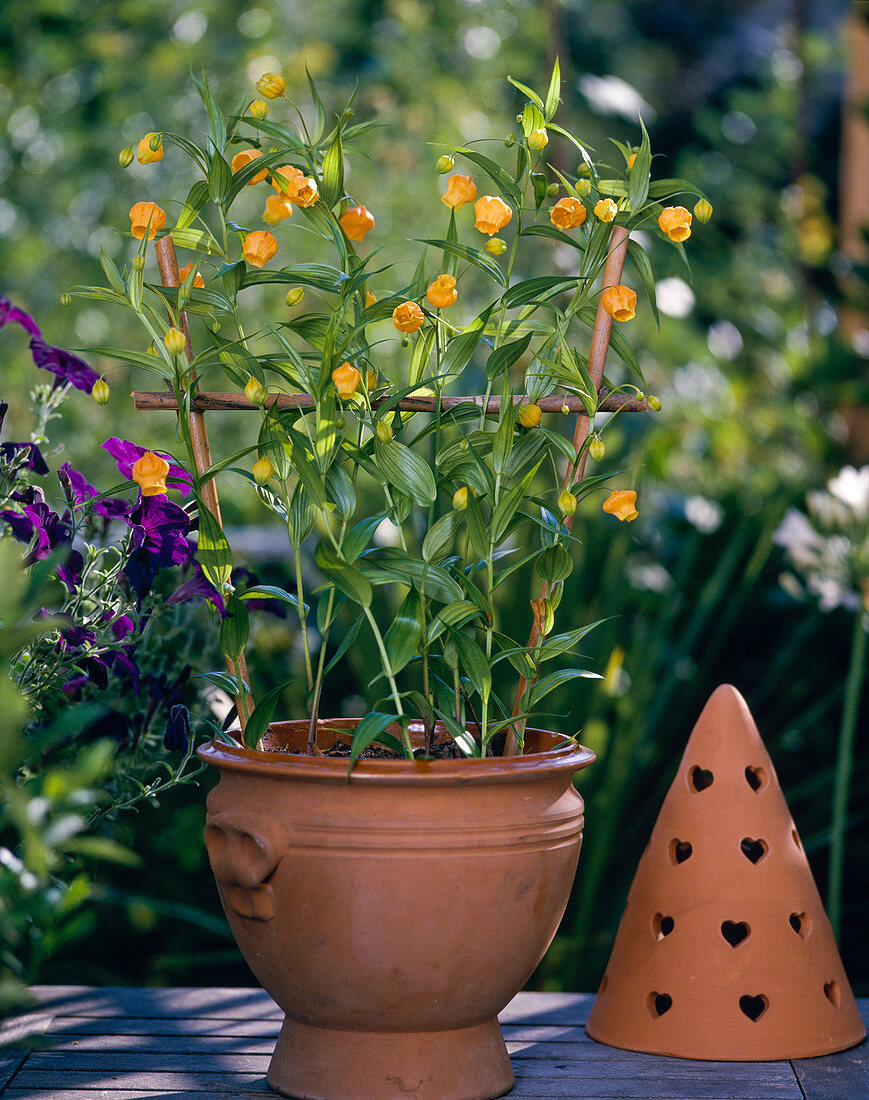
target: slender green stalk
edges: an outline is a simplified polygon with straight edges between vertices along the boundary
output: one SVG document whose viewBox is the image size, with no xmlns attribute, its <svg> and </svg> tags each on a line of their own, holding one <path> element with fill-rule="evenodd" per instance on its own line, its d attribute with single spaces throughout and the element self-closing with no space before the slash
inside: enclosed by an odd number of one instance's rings
<svg viewBox="0 0 869 1100">
<path fill-rule="evenodd" d="M 862 608 L 855 616 L 849 667 L 845 688 L 844 704 L 840 729 L 833 791 L 827 908 L 834 935 L 839 939 L 841 920 L 841 902 L 849 788 L 853 767 L 855 733 L 860 696 L 865 673 L 868 626 Z"/>
<path fill-rule="evenodd" d="M 304 658 L 308 688 L 309 692 L 313 688 L 314 682 L 307 625 L 307 613 L 304 607 L 304 597 L 303 580 L 301 566 L 301 554 L 300 547 L 293 546 L 294 555 L 297 595 L 299 603 L 298 611 L 302 636 Z"/>
<path fill-rule="evenodd" d="M 316 679 L 314 683 L 308 738 L 306 750 L 309 755 L 313 754 L 316 741 L 316 732 L 323 679 L 327 637 L 330 629 L 336 589 L 332 587 L 329 592 L 329 599 L 323 634 L 321 640 Z"/>
<path fill-rule="evenodd" d="M 391 664 L 381 633 L 374 617 L 369 607 L 363 607 L 363 611 L 371 627 L 380 655 L 383 669 L 387 677 L 398 714 L 403 717 L 404 712 Z M 413 750 L 407 729 L 402 724 L 402 736 L 408 758 L 412 758 Z"/>
</svg>

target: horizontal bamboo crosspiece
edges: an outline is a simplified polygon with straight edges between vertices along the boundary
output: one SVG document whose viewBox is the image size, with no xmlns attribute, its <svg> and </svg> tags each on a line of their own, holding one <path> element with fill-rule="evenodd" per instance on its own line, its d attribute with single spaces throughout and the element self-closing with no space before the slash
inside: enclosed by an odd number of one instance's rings
<svg viewBox="0 0 869 1100">
<path fill-rule="evenodd" d="M 191 397 L 191 406 L 196 412 L 215 411 L 253 411 L 259 408 L 242 393 L 230 392 L 200 392 Z M 625 395 L 613 395 L 604 390 L 598 394 L 598 412 L 639 412 L 648 410 L 647 400 Z M 588 414 L 581 399 L 573 395 L 555 395 L 539 398 L 536 403 L 543 412 L 556 412 L 576 414 L 587 418 Z M 136 410 L 178 410 L 175 394 L 165 391 L 145 391 L 132 393 Z M 436 411 L 438 399 L 434 396 L 409 396 L 396 402 L 388 394 L 371 399 L 371 407 L 378 407 L 391 402 L 400 411 Z M 315 399 L 309 394 L 270 394 L 265 407 L 306 409 L 315 407 Z M 445 411 L 468 403 L 481 409 L 484 399 L 481 395 L 455 396 L 440 397 L 440 408 Z M 489 397 L 485 411 L 491 413 L 500 412 L 501 397 Z M 516 396 L 513 401 L 518 404 L 529 399 Z"/>
</svg>

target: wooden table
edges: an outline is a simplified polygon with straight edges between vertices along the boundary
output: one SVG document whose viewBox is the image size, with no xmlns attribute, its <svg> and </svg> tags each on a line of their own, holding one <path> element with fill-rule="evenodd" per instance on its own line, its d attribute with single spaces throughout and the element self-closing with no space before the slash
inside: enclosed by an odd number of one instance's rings
<svg viewBox="0 0 869 1100">
<path fill-rule="evenodd" d="M 6 1040 L 18 1038 L 25 1046 L 0 1050 L 0 1097 L 9 1100 L 178 1100 L 207 1096 L 276 1097 L 266 1084 L 265 1073 L 282 1018 L 279 1009 L 263 990 L 242 988 L 164 989 L 61 987 L 36 987 L 38 1008 L 6 1026 Z M 866 1042 L 849 1051 L 823 1058 L 769 1063 L 714 1063 L 657 1057 L 614 1049 L 589 1040 L 583 1026 L 594 998 L 590 994 L 520 993 L 500 1016 L 518 1080 L 510 1095 L 517 1100 L 637 1098 L 643 1100 L 866 1100 L 869 1096 L 869 1053 Z M 864 1020 L 869 1018 L 869 998 L 860 1002 Z"/>
</svg>

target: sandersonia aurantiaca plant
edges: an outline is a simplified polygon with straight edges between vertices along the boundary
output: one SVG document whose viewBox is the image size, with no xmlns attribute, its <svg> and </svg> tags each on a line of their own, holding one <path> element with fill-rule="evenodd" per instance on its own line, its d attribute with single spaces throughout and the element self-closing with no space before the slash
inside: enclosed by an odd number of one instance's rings
<svg viewBox="0 0 869 1100">
<path fill-rule="evenodd" d="M 602 166 L 578 138 L 554 120 L 561 94 L 557 63 L 544 96 L 513 81 L 525 101 L 508 141 L 447 148 L 436 162 L 447 186 L 418 199 L 444 215 L 443 234 L 416 241 L 414 277 L 403 283 L 391 243 L 379 238 L 377 195 L 355 194 L 345 183 L 345 151 L 363 140 L 371 122 L 354 122 L 350 105 L 332 124 L 312 83 L 313 124 L 284 99 L 281 77 L 267 73 L 256 87 L 270 102 L 245 95 L 226 118 L 205 79 L 200 89 L 209 122 L 205 143 L 167 133 L 148 136 L 146 156 L 165 148 L 165 158 L 130 213 L 130 233 L 141 242 L 126 271 L 102 257 L 109 288 L 77 288 L 75 293 L 117 304 L 140 317 L 153 352 L 101 347 L 98 352 L 149 370 L 175 392 L 139 396 L 139 408 L 177 406 L 199 502 L 199 561 L 227 602 L 221 638 L 248 745 L 256 745 L 275 712 L 281 685 L 252 705 L 237 664 L 247 637 L 246 595 L 228 584 L 232 560 L 211 487 L 223 468 L 249 460 L 249 482 L 263 503 L 286 524 L 296 591 L 270 590 L 298 614 L 311 723 L 311 750 L 327 674 L 356 638 L 380 655 L 379 698 L 354 733 L 353 757 L 373 739 L 410 757 L 409 722 L 421 719 L 429 753 L 438 728 L 466 755 L 521 751 L 525 723 L 552 690 L 589 670 L 557 667 L 595 623 L 555 633 L 555 615 L 574 562 L 571 530 L 577 507 L 589 496 L 604 494 L 602 522 L 630 521 L 638 515 L 636 492 L 623 482 L 585 470 L 605 449 L 596 413 L 661 407 L 645 390 L 637 356 L 623 330 L 639 310 L 638 289 L 656 315 L 653 269 L 633 230 L 652 231 L 682 250 L 695 218 L 708 221 L 712 208 L 696 188 L 682 180 L 651 180 L 651 145 L 641 122 L 639 146 L 612 145 L 618 166 Z M 261 410 L 256 441 L 211 465 L 196 441 L 195 417 L 210 406 Z M 248 323 L 241 307 L 250 288 L 284 286 L 289 312 Z M 159 174 L 171 160 L 187 155 L 201 174 L 179 205 Z M 501 600 L 515 600 L 520 584 L 532 588 L 521 638 L 505 633 Z M 576 261 L 570 272 L 537 274 L 546 245 L 568 249 Z M 548 160 L 553 144 L 564 143 L 579 167 L 565 175 Z M 148 241 L 158 245 L 164 285 L 148 274 Z M 193 257 L 175 274 L 166 236 Z M 312 548 L 320 584 L 306 591 L 304 561 Z M 293 262 L 313 236 L 321 248 L 314 262 Z M 225 378 L 243 393 L 203 398 Z M 185 313 L 204 320 L 187 341 Z M 693 216 L 677 199 L 700 196 Z M 602 374 L 609 346 L 612 376 Z M 314 623 L 322 644 L 311 644 Z"/>
</svg>

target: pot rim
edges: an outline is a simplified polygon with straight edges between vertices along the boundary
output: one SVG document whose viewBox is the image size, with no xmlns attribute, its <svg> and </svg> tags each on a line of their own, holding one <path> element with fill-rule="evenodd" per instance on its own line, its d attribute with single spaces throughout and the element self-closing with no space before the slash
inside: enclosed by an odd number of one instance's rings
<svg viewBox="0 0 869 1100">
<path fill-rule="evenodd" d="M 326 782 L 375 784 L 384 783 L 393 786 L 465 782 L 499 783 L 524 781 L 530 777 L 576 772 L 590 765 L 596 758 L 596 753 L 566 735 L 528 727 L 527 733 L 548 736 L 556 741 L 556 747 L 522 756 L 450 759 L 446 760 L 368 759 L 358 760 L 350 771 L 348 757 L 311 756 L 237 747 L 213 740 L 196 749 L 200 759 L 219 768 L 243 774 L 273 777 L 301 778 Z M 359 719 L 329 719 L 329 726 L 351 728 Z"/>
</svg>

